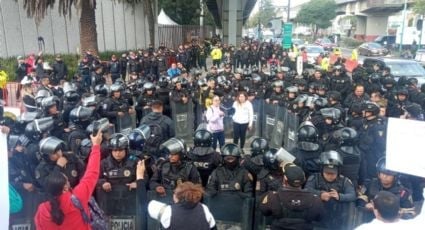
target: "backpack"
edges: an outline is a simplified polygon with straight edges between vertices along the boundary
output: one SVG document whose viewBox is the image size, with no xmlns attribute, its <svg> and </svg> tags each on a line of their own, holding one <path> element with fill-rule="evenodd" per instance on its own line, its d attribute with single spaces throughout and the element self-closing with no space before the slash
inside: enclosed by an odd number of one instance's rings
<svg viewBox="0 0 425 230">
<path fill-rule="evenodd" d="M 147 139 L 145 145 L 150 148 L 158 150 L 156 149 L 158 148 L 165 138 L 162 128 L 160 125 L 160 124 L 164 119 L 164 117 L 161 117 L 158 121 L 152 124 L 149 124 L 150 131 L 150 135 Z"/>
<path fill-rule="evenodd" d="M 90 198 L 89 201 L 88 205 L 91 218 L 87 214 L 85 211 L 81 202 L 75 195 L 71 195 L 71 201 L 76 208 L 80 210 L 82 216 L 84 221 L 84 223 L 89 224 L 93 230 L 107 230 L 108 228 L 108 223 L 107 218 L 104 212 L 99 206 L 93 197 Z"/>
</svg>

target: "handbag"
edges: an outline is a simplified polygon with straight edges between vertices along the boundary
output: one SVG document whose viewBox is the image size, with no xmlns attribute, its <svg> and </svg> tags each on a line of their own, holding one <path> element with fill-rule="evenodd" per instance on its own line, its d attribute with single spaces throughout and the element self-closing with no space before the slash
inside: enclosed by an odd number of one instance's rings
<svg viewBox="0 0 425 230">
<path fill-rule="evenodd" d="M 85 211 L 81 202 L 75 195 L 71 195 L 71 201 L 76 208 L 80 210 L 82 216 L 85 223 L 90 225 L 93 230 L 107 230 L 108 228 L 108 223 L 107 218 L 104 212 L 99 206 L 96 201 L 93 197 L 90 197 L 88 204 L 90 214 L 90 218 L 89 216 Z"/>
</svg>

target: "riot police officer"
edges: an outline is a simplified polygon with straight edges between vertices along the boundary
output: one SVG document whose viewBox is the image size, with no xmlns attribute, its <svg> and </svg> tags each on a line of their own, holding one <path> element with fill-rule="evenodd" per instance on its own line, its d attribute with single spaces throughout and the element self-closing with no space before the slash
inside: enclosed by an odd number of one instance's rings
<svg viewBox="0 0 425 230">
<path fill-rule="evenodd" d="M 341 112 L 339 109 L 335 108 L 324 108 L 320 110 L 321 113 L 323 118 L 323 122 L 319 125 L 317 126 L 320 131 L 320 143 L 324 150 L 328 150 L 335 149 L 335 141 L 333 141 L 333 132 L 339 129 L 344 127 L 341 123 Z"/>
<path fill-rule="evenodd" d="M 261 170 L 256 176 L 256 180 L 257 178 L 255 189 L 256 195 L 262 195 L 266 192 L 273 191 L 278 191 L 282 186 L 283 176 L 283 172 L 280 163 L 281 163 L 278 159 L 278 149 L 271 148 L 263 154 L 263 162 L 264 166 Z"/>
<path fill-rule="evenodd" d="M 221 157 L 219 153 L 215 151 L 212 147 L 213 134 L 206 129 L 206 127 L 198 127 L 194 135 L 194 147 L 188 154 L 188 159 L 195 165 L 198 170 L 200 174 L 203 186 L 205 187 L 208 181 L 208 179 L 213 170 L 219 166 L 221 162 Z"/>
<path fill-rule="evenodd" d="M 79 182 L 80 178 L 83 176 L 85 169 L 84 163 L 80 160 L 73 154 L 66 154 L 62 152 L 65 146 L 63 141 L 55 137 L 48 137 L 41 140 L 39 146 L 39 150 L 42 156 L 42 160 L 36 168 L 35 173 L 35 177 L 39 184 L 43 187 L 45 186 L 45 180 L 50 173 L 54 171 L 60 172 L 67 176 L 69 182 L 71 187 L 75 187 Z"/>
<path fill-rule="evenodd" d="M 87 138 L 87 136 L 86 131 L 85 131 L 92 121 L 94 116 L 94 110 L 95 109 L 82 106 L 79 106 L 71 110 L 70 114 L 71 130 L 68 136 L 68 144 L 69 150 L 71 150 L 76 155 L 80 144 L 83 139 Z"/>
<path fill-rule="evenodd" d="M 200 175 L 196 167 L 191 163 L 184 160 L 186 153 L 186 146 L 183 140 L 176 138 L 171 138 L 165 142 L 161 145 L 161 149 L 167 157 L 168 155 L 168 159 L 161 163 L 159 163 L 157 171 L 155 171 L 150 181 L 149 187 L 161 196 L 165 196 L 168 190 L 169 192 L 175 189 L 177 185 L 187 181 L 197 184 L 201 183 Z"/>
<path fill-rule="evenodd" d="M 168 88 L 169 80 L 167 77 L 168 76 L 160 76 L 157 85 L 158 83 L 159 88 L 156 91 L 156 96 L 158 99 L 159 100 L 163 102 L 164 106 L 164 115 L 171 117 L 170 98 L 170 89 Z"/>
<path fill-rule="evenodd" d="M 155 85 L 151 82 L 145 82 L 143 86 L 143 91 L 141 95 L 137 98 L 137 104 L 135 108 L 137 116 L 137 121 L 140 121 L 144 115 L 145 116 L 151 112 L 151 104 L 154 100 L 158 100 L 155 94 L 155 89 L 156 89 Z"/>
<path fill-rule="evenodd" d="M 223 165 L 220 166 L 213 171 L 209 179 L 207 186 L 207 193 L 212 196 L 216 195 L 218 193 L 235 193 L 244 198 L 252 196 L 252 191 L 253 187 L 252 183 L 253 179 L 252 175 L 244 168 L 239 165 L 242 151 L 236 144 L 226 144 L 222 149 L 221 154 L 223 158 Z"/>
<path fill-rule="evenodd" d="M 290 151 L 296 158 L 294 163 L 301 167 L 304 171 L 307 177 L 307 178 L 312 174 L 320 172 L 320 166 L 319 157 L 322 151 L 322 149 L 319 143 L 319 133 L 317 129 L 311 122 L 307 121 L 308 122 L 303 122 L 300 126 L 297 131 L 297 147 Z"/>
<path fill-rule="evenodd" d="M 269 150 L 269 146 L 268 141 L 264 138 L 257 137 L 252 141 L 250 146 L 251 148 L 251 153 L 250 155 L 246 154 L 240 165 L 245 168 L 252 174 L 254 178 L 254 183 L 255 181 L 256 175 L 259 173 L 264 165 L 263 160 L 263 154 L 267 151 Z"/>
<path fill-rule="evenodd" d="M 412 198 L 411 192 L 401 184 L 399 178 L 399 173 L 386 169 L 386 158 L 382 156 L 378 161 L 376 165 L 377 177 L 373 179 L 367 187 L 363 194 L 359 196 L 358 205 L 365 208 L 370 211 L 373 210 L 373 204 L 369 202 L 371 202 L 379 191 L 387 191 L 392 193 L 400 198 L 400 214 L 402 219 L 411 219 L 416 215 L 415 210 Z"/>
<path fill-rule="evenodd" d="M 111 97 L 105 100 L 102 107 L 102 116 L 108 118 L 111 124 L 118 124 L 117 122 L 119 118 L 123 117 L 127 113 L 134 113 L 134 112 L 133 108 L 129 105 L 128 101 L 122 97 L 121 92 L 123 88 L 120 84 L 114 83 L 116 84 L 111 85 L 110 89 L 111 93 Z"/>
<path fill-rule="evenodd" d="M 101 176 L 98 183 L 101 187 L 103 191 L 108 192 L 112 191 L 116 185 L 124 185 L 128 186 L 129 190 L 136 188 L 135 177 L 135 169 L 137 162 L 135 157 L 131 156 L 128 152 L 129 142 L 128 138 L 124 135 L 120 133 L 115 133 L 109 141 L 108 146 L 111 152 L 111 153 L 107 158 L 102 160 L 101 165 Z"/>
<path fill-rule="evenodd" d="M 70 131 L 63 119 L 62 113 L 59 110 L 59 105 L 60 101 L 58 97 L 54 96 L 48 96 L 50 97 L 43 98 L 41 102 L 41 106 L 43 110 L 44 114 L 44 116 L 50 116 L 53 118 L 54 124 L 50 133 L 54 136 L 58 138 L 63 140 L 65 139 L 65 135 L 64 134 Z"/>
<path fill-rule="evenodd" d="M 364 115 L 365 120 L 362 128 L 359 132 L 359 142 L 358 146 L 361 151 L 361 159 L 362 159 L 360 176 L 359 181 L 359 185 L 365 185 L 373 178 L 377 175 L 375 166 L 379 158 L 385 155 L 386 147 L 386 125 L 384 120 L 379 115 L 380 108 L 376 103 L 370 102 L 366 102 L 363 107 Z"/>
<path fill-rule="evenodd" d="M 259 207 L 262 213 L 266 216 L 271 216 L 274 218 L 270 229 L 313 229 L 316 224 L 323 218 L 325 211 L 323 205 L 318 196 L 311 192 L 302 189 L 302 186 L 305 181 L 305 176 L 303 170 L 299 167 L 293 164 L 287 164 L 284 169 L 285 173 L 284 178 L 284 187 L 280 188 L 276 191 L 270 191 L 263 196 Z"/>
<path fill-rule="evenodd" d="M 348 178 L 340 174 L 340 169 L 343 164 L 342 158 L 338 152 L 331 150 L 322 153 L 319 158 L 321 165 L 321 172 L 314 174 L 308 178 L 305 188 L 320 197 L 324 204 L 326 210 L 326 214 L 324 221 L 326 226 L 331 229 L 339 229 L 343 226 L 346 226 L 346 222 L 350 216 L 349 215 L 350 202 L 355 201 L 356 197 L 354 186 Z"/>
<path fill-rule="evenodd" d="M 350 92 L 352 88 L 351 87 L 351 80 L 349 76 L 347 76 L 346 72 L 345 67 L 338 65 L 334 67 L 334 70 L 332 78 L 331 77 L 329 86 L 330 90 L 337 91 L 341 93 L 342 98 L 346 98 L 346 97 Z"/>
</svg>

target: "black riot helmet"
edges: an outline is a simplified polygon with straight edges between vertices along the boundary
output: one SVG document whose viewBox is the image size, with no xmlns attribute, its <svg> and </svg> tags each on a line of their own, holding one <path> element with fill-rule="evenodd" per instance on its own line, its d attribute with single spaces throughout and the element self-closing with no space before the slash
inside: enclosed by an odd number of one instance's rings
<svg viewBox="0 0 425 230">
<path fill-rule="evenodd" d="M 256 137 L 251 143 L 251 153 L 252 157 L 254 157 L 258 155 L 264 154 L 269 148 L 268 141 L 264 138 Z"/>
<path fill-rule="evenodd" d="M 63 150 L 65 147 L 65 145 L 63 141 L 58 138 L 54 137 L 50 136 L 52 137 L 48 137 L 41 140 L 39 146 L 39 150 L 41 154 L 44 159 L 48 159 L 49 155 L 56 153 L 59 150 Z"/>
<path fill-rule="evenodd" d="M 341 116 L 341 111 L 339 109 L 335 108 L 322 108 L 320 111 L 320 112 L 325 119 L 328 118 L 332 119 L 333 124 L 338 124 L 340 122 Z"/>
<path fill-rule="evenodd" d="M 167 77 L 168 76 L 163 76 L 165 75 L 161 76 L 160 75 L 158 82 L 159 87 L 162 88 L 166 88 L 168 85 L 169 81 Z"/>
<path fill-rule="evenodd" d="M 415 103 L 412 103 L 405 106 L 406 113 L 407 112 L 409 116 L 409 117 L 418 120 L 422 120 L 424 119 L 423 114 L 422 108 L 419 104 Z"/>
<path fill-rule="evenodd" d="M 148 125 L 142 124 L 142 125 L 135 129 L 130 132 L 128 136 L 129 141 L 130 149 L 139 151 L 143 151 L 144 145 L 145 145 L 145 141 L 150 137 L 151 133 L 150 129 Z"/>
<path fill-rule="evenodd" d="M 389 171 L 386 167 L 386 157 L 384 156 L 379 159 L 376 164 L 376 170 L 378 174 L 381 173 L 388 175 L 397 176 L 398 174 L 397 172 L 390 170 Z"/>
<path fill-rule="evenodd" d="M 221 150 L 221 155 L 224 157 L 228 156 L 241 157 L 242 153 L 242 152 L 238 145 L 232 143 L 228 143 L 223 146 Z"/>
<path fill-rule="evenodd" d="M 327 99 L 320 97 L 321 98 L 317 98 L 314 102 L 314 107 L 316 111 L 321 110 L 321 109 L 326 107 L 328 103 L 327 100 Z"/>
<path fill-rule="evenodd" d="M 109 89 L 107 85 L 103 84 L 99 84 L 95 86 L 94 91 L 96 96 L 106 97 L 109 96 L 110 89 Z"/>
<path fill-rule="evenodd" d="M 205 129 L 201 129 L 196 131 L 195 130 L 194 139 L 194 146 L 197 147 L 211 147 L 212 145 L 212 141 L 213 137 L 212 133 Z"/>
<path fill-rule="evenodd" d="M 277 158 L 277 155 L 278 149 L 274 148 L 269 148 L 271 149 L 267 150 L 263 156 L 263 160 L 264 166 L 268 169 L 272 171 L 275 171 L 279 169 L 279 165 L 280 163 Z"/>
<path fill-rule="evenodd" d="M 129 146 L 129 141 L 128 137 L 121 133 L 116 133 L 112 135 L 110 141 L 109 139 L 108 147 L 112 150 L 127 150 Z"/>
<path fill-rule="evenodd" d="M 380 110 L 379 106 L 376 103 L 368 101 L 363 104 L 363 111 L 367 112 L 371 112 L 373 116 L 375 116 L 379 114 Z"/>
<path fill-rule="evenodd" d="M 54 121 L 53 117 L 46 117 L 44 118 L 36 119 L 33 121 L 27 124 L 25 130 L 25 135 L 35 141 L 39 141 L 44 133 L 46 133 L 54 128 Z"/>
<path fill-rule="evenodd" d="M 44 112 L 47 114 L 48 110 L 53 106 L 58 106 L 60 102 L 59 98 L 55 96 L 48 96 L 50 97 L 46 97 L 41 100 L 41 106 Z"/>
<path fill-rule="evenodd" d="M 155 85 L 151 82 L 147 82 L 143 84 L 143 88 L 144 92 L 151 90 L 154 91 L 155 89 Z"/>
<path fill-rule="evenodd" d="M 80 143 L 79 149 L 78 152 L 78 156 L 81 160 L 85 161 L 89 156 L 91 151 L 92 145 L 92 143 L 90 139 L 88 138 L 84 138 Z"/>
<path fill-rule="evenodd" d="M 166 156 L 170 155 L 174 155 L 176 154 L 180 155 L 180 159 L 182 159 L 185 157 L 186 151 L 186 145 L 183 139 L 172 137 L 174 138 L 171 138 L 160 145 L 160 149 Z"/>
<path fill-rule="evenodd" d="M 93 118 L 94 113 L 94 109 L 92 108 L 81 106 L 75 107 L 77 108 L 72 109 L 69 115 L 69 120 L 75 124 L 80 125 L 85 129 L 91 122 Z"/>
<path fill-rule="evenodd" d="M 333 138 L 338 142 L 339 146 L 352 146 L 356 145 L 357 141 L 357 132 L 353 128 L 347 127 L 345 127 L 338 130 L 333 133 Z"/>
<path fill-rule="evenodd" d="M 318 139 L 319 135 L 317 129 L 311 122 L 308 121 L 301 123 L 299 129 L 298 127 L 297 136 L 297 141 L 298 139 L 297 145 L 299 149 L 306 151 L 317 151 L 319 148 Z"/>
<path fill-rule="evenodd" d="M 69 92 L 65 92 L 64 97 L 66 101 L 66 102 L 71 103 L 77 103 L 81 98 L 80 94 L 79 94 L 75 91 L 67 91 Z"/>
<path fill-rule="evenodd" d="M 340 154 L 336 151 L 332 150 L 328 151 L 326 151 L 321 153 L 319 157 L 319 161 L 321 165 L 326 166 L 330 166 L 339 167 L 343 165 L 343 159 Z"/>
<path fill-rule="evenodd" d="M 111 85 L 110 88 L 111 93 L 118 92 L 120 92 L 124 89 L 122 85 L 117 83 L 115 83 Z"/>
</svg>

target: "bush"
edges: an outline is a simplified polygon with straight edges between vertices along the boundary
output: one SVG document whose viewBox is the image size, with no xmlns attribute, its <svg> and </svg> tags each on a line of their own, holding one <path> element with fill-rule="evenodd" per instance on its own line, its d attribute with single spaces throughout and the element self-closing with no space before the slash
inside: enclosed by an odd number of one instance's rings
<svg viewBox="0 0 425 230">
<path fill-rule="evenodd" d="M 363 41 L 347 37 L 346 37 L 342 39 L 342 43 L 344 47 L 353 48 L 355 48 L 359 46 L 363 43 Z"/>
<path fill-rule="evenodd" d="M 16 57 L 10 57 L 8 58 L 0 58 L 0 69 L 5 70 L 9 77 L 9 81 L 13 81 L 16 79 L 16 75 L 15 70 L 16 72 L 17 61 Z M 80 61 L 80 56 L 77 54 L 61 54 L 63 60 L 66 64 L 68 68 L 68 77 L 71 78 L 77 73 L 79 61 Z M 110 58 L 114 53 L 119 58 L 123 52 L 118 52 L 106 51 L 99 54 L 100 59 L 105 61 L 110 59 Z M 43 54 L 44 61 L 49 63 L 50 65 L 54 63 L 55 59 L 55 55 L 47 54 Z"/>
</svg>

